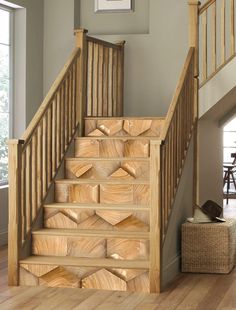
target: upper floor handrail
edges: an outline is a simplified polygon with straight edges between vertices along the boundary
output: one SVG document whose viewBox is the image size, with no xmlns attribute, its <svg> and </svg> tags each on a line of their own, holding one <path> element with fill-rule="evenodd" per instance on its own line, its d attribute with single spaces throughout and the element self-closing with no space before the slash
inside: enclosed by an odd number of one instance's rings
<svg viewBox="0 0 236 310">
<path fill-rule="evenodd" d="M 215 0 L 210 0 L 200 7 L 200 3 L 197 4 L 198 8 L 198 30 L 199 36 L 198 41 L 199 51 L 199 68 L 200 88 L 209 81 L 225 66 L 236 56 L 235 45 L 235 0 L 223 0 L 219 1 Z"/>
<path fill-rule="evenodd" d="M 90 42 L 96 43 L 101 45 L 106 46 L 110 48 L 117 49 L 122 49 L 122 45 L 126 44 L 125 43 L 125 41 L 122 41 L 116 44 L 102 40 L 94 37 L 88 36 L 87 37 L 87 41 Z"/>
</svg>

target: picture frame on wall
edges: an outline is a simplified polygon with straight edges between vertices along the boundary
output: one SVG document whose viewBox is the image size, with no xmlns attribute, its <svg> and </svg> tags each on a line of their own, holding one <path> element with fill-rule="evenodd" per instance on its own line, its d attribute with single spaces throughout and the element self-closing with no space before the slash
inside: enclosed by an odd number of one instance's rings
<svg viewBox="0 0 236 310">
<path fill-rule="evenodd" d="M 132 0 L 95 0 L 95 13 L 104 13 L 109 12 L 107 13 L 125 12 L 131 12 L 132 10 Z"/>
</svg>

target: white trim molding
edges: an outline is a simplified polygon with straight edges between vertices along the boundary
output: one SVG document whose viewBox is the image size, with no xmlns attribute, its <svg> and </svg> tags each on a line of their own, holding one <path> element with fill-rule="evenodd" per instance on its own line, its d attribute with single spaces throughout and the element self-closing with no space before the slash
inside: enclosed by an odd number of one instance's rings
<svg viewBox="0 0 236 310">
<path fill-rule="evenodd" d="M 128 12 L 132 11 L 132 0 L 95 0 L 95 13 L 114 12 Z"/>
<path fill-rule="evenodd" d="M 162 288 L 164 288 L 168 286 L 173 280 L 174 278 L 178 276 L 181 271 L 181 256 L 180 251 L 176 256 L 171 258 L 169 262 L 165 265 L 163 264 L 162 284 Z"/>
<path fill-rule="evenodd" d="M 7 230 L 3 230 L 1 231 L 0 232 L 0 246 L 6 245 L 8 242 L 8 232 Z"/>
</svg>

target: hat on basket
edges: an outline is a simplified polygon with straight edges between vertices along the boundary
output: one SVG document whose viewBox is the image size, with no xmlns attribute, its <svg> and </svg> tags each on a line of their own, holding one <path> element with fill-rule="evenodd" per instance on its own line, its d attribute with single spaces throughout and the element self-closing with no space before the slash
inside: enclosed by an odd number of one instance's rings
<svg viewBox="0 0 236 310">
<path fill-rule="evenodd" d="M 223 212 L 223 208 L 215 202 L 211 200 L 208 200 L 203 204 L 201 208 L 203 212 L 214 220 L 222 222 L 225 222 L 225 219 L 221 217 L 221 216 Z"/>
<path fill-rule="evenodd" d="M 194 211 L 194 217 L 192 218 L 188 218 L 187 221 L 193 223 L 204 223 L 221 222 L 225 222 L 225 219 L 220 217 L 222 213 L 223 209 L 223 208 L 213 201 L 209 200 L 203 204 L 202 207 L 196 206 L 195 210 Z"/>
</svg>

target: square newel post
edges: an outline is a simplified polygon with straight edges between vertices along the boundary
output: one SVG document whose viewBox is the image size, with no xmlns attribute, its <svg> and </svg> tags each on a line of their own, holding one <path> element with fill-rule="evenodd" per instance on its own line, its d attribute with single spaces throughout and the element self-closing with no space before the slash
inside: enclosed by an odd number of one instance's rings
<svg viewBox="0 0 236 310">
<path fill-rule="evenodd" d="M 189 47 L 195 47 L 194 64 L 194 78 L 195 76 L 194 83 L 194 114 L 195 118 L 194 123 L 193 139 L 194 149 L 194 161 L 193 184 L 193 205 L 199 205 L 199 146 L 198 123 L 199 99 L 198 92 L 199 94 L 199 11 L 201 3 L 197 0 L 188 0 L 189 10 Z"/>
<path fill-rule="evenodd" d="M 87 87 L 87 32 L 89 32 L 85 29 L 77 29 L 79 30 L 75 30 L 76 44 L 77 47 L 80 48 L 81 52 L 77 65 L 76 88 L 76 124 L 80 123 L 79 130 L 79 136 L 83 135 L 84 129 L 84 118 L 86 115 L 87 95 L 86 97 Z"/>
<path fill-rule="evenodd" d="M 150 175 L 150 268 L 149 272 L 150 280 L 150 293 L 161 293 L 161 261 L 162 253 L 161 244 L 162 240 L 161 229 L 161 170 L 161 146 L 162 140 L 150 140 L 150 168 L 151 166 Z"/>
<path fill-rule="evenodd" d="M 8 194 L 9 198 L 9 207 L 8 236 L 8 284 L 11 286 L 15 286 L 19 285 L 19 265 L 21 246 L 21 241 L 22 237 L 21 230 L 21 179 L 21 164 L 22 144 L 25 142 L 21 140 L 9 140 L 8 142 L 9 174 L 8 172 L 9 186 L 9 190 Z"/>
<path fill-rule="evenodd" d="M 199 8 L 201 3 L 197 0 L 190 0 L 188 1 L 189 9 L 189 47 L 194 47 L 195 49 L 195 62 L 194 69 L 195 77 L 198 77 L 199 75 Z"/>
<path fill-rule="evenodd" d="M 118 53 L 118 102 L 116 114 L 116 115 L 113 116 L 123 116 L 124 106 L 124 48 L 126 41 L 119 41 L 121 42 L 116 42 L 116 45 L 120 46 L 120 49 Z"/>
</svg>

